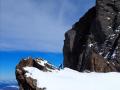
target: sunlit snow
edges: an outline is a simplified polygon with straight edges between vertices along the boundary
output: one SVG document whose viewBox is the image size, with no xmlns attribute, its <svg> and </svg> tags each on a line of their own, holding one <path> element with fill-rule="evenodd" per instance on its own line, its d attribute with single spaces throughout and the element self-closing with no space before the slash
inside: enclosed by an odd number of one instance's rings
<svg viewBox="0 0 120 90">
<path fill-rule="evenodd" d="M 94 73 L 96 72 L 88 73 L 82 73 L 72 70 L 68 68 L 63 69 L 63 70 L 51 72 L 44 72 L 39 70 L 39 69 L 32 67 L 25 67 L 24 69 L 27 71 L 26 76 L 28 77 L 32 77 L 33 79 L 37 79 L 37 86 L 41 88 L 46 88 L 46 90 L 120 90 L 119 83 L 120 85 L 120 73 L 113 72 L 109 73 Z"/>
</svg>

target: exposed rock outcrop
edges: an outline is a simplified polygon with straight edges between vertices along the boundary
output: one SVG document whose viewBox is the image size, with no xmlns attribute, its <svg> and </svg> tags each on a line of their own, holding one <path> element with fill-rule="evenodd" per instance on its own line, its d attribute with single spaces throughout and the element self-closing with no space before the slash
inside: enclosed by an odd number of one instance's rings
<svg viewBox="0 0 120 90">
<path fill-rule="evenodd" d="M 64 45 L 63 49 L 64 55 L 64 67 L 68 67 L 75 70 L 82 72 L 86 70 L 99 72 L 103 72 L 120 71 L 120 0 L 97 0 L 96 2 L 96 6 L 95 6 L 88 11 L 80 20 L 73 25 L 72 29 L 66 32 L 65 35 Z"/>
<path fill-rule="evenodd" d="M 47 62 L 47 61 L 40 58 L 32 59 L 33 58 L 28 58 L 26 59 L 22 59 L 18 65 L 16 67 L 16 78 L 18 82 L 20 89 L 21 90 L 47 90 L 44 88 L 38 88 L 37 85 L 37 81 L 34 79 L 30 77 L 28 77 L 25 75 L 26 71 L 25 72 L 24 67 L 34 67 L 44 72 L 51 72 L 53 70 L 59 70 L 57 68 Z"/>
</svg>

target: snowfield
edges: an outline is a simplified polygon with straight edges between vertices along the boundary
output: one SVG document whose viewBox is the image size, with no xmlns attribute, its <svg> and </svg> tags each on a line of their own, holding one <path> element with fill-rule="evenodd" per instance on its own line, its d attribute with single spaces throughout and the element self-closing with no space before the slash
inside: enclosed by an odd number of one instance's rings
<svg viewBox="0 0 120 90">
<path fill-rule="evenodd" d="M 50 72 L 44 72 L 39 70 L 39 69 L 32 67 L 25 67 L 23 68 L 27 71 L 26 76 L 28 77 L 32 77 L 33 79 L 37 79 L 37 87 L 42 88 L 46 87 L 46 90 L 120 90 L 120 73 L 113 72 L 109 73 L 94 73 L 96 72 L 88 73 L 82 73 L 72 70 L 68 68 L 64 68 L 63 70 Z"/>
</svg>

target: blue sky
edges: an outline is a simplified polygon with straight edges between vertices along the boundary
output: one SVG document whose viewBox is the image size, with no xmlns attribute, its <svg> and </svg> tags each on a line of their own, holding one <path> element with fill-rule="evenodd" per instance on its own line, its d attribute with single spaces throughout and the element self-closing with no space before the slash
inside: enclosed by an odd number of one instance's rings
<svg viewBox="0 0 120 90">
<path fill-rule="evenodd" d="M 64 37 L 64 33 L 71 28 L 72 25 L 77 21 L 78 21 L 81 16 L 91 7 L 95 4 L 95 0 L 0 0 L 0 75 L 1 79 L 10 78 L 8 79 L 14 78 L 14 70 L 13 70 L 16 64 L 17 63 L 18 63 L 20 58 L 22 57 L 26 57 L 30 55 L 34 57 L 36 56 L 41 57 L 43 57 L 51 60 L 51 62 L 57 64 L 63 61 L 62 52 L 62 50 Z M 41 53 L 44 52 L 46 53 Z M 55 55 L 57 54 L 58 56 Z M 10 75 L 7 74 L 9 73 Z"/>
</svg>

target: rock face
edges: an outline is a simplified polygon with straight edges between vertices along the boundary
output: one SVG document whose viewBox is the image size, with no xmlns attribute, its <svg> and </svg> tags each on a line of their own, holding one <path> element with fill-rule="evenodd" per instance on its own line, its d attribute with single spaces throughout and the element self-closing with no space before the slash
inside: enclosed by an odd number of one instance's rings
<svg viewBox="0 0 120 90">
<path fill-rule="evenodd" d="M 73 25 L 72 29 L 71 29 L 65 33 L 65 37 L 63 50 L 64 56 L 64 67 L 68 67 L 75 70 L 82 72 L 86 70 L 100 72 L 101 72 L 120 71 L 120 0 L 97 0 L 96 2 L 96 6 L 95 6 L 88 11 L 80 20 Z"/>
<path fill-rule="evenodd" d="M 37 85 L 37 81 L 34 79 L 30 77 L 28 77 L 25 75 L 26 71 L 25 72 L 24 67 L 33 67 L 37 68 L 42 71 L 45 72 L 51 72 L 53 70 L 57 70 L 57 68 L 56 68 L 50 64 L 46 61 L 40 58 L 32 59 L 33 58 L 29 58 L 25 59 L 22 59 L 18 65 L 16 67 L 16 79 L 18 82 L 20 89 L 21 90 L 47 90 L 44 88 L 38 88 Z"/>
</svg>

